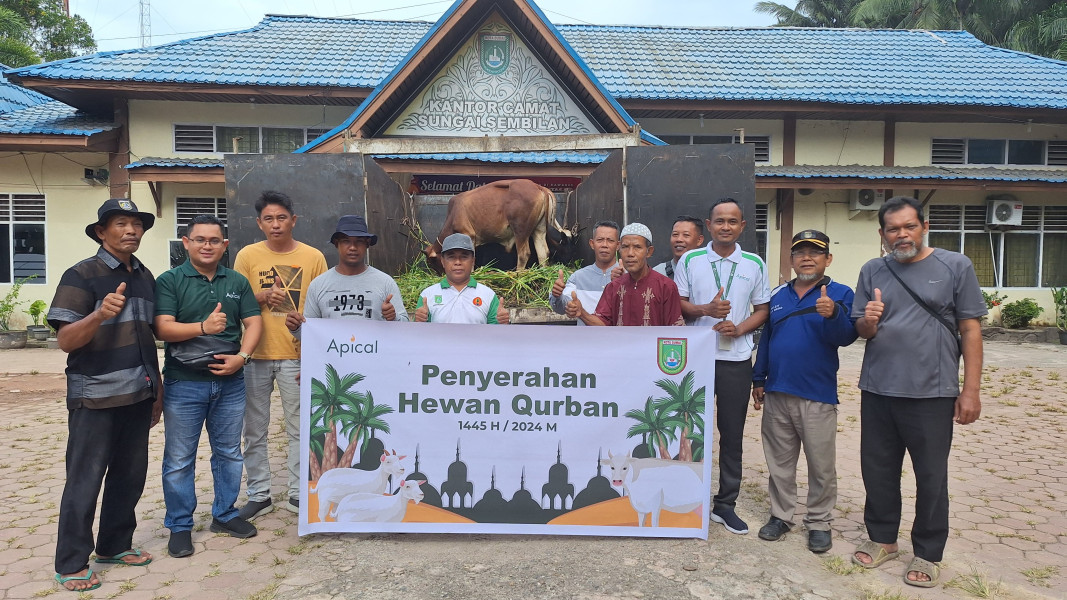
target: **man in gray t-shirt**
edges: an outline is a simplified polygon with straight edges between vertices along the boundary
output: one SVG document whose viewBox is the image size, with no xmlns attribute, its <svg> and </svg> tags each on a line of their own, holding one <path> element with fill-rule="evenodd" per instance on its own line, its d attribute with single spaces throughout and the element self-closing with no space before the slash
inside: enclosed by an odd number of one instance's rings
<svg viewBox="0 0 1067 600">
<path fill-rule="evenodd" d="M 334 318 L 365 319 L 383 321 L 409 321 L 397 283 L 387 274 L 366 264 L 367 249 L 377 243 L 377 236 L 368 232 L 364 217 L 347 215 L 340 218 L 330 242 L 338 249 L 339 263 L 312 281 L 308 286 L 303 315 L 292 311 L 287 315 L 286 325 L 298 339 L 300 325 L 307 318 Z"/>
<path fill-rule="evenodd" d="M 566 305 L 571 299 L 571 292 L 577 292 L 583 307 L 588 312 L 594 312 L 604 287 L 611 282 L 617 263 L 620 240 L 618 224 L 613 221 L 600 221 L 593 227 L 593 237 L 589 241 L 590 247 L 594 252 L 595 262 L 576 271 L 564 282 L 562 270 L 550 293 L 549 300 L 550 307 L 558 314 L 566 314 Z M 577 325 L 585 325 L 580 319 Z"/>
<path fill-rule="evenodd" d="M 987 311 L 971 261 L 962 254 L 924 246 L 923 239 L 928 229 L 921 204 L 915 198 L 897 197 L 888 200 L 879 211 L 880 234 L 888 256 L 869 261 L 861 269 L 852 311 L 858 334 L 867 340 L 859 384 L 861 391 L 861 467 L 866 493 L 864 519 L 870 540 L 857 548 L 851 560 L 864 568 L 873 568 L 900 554 L 897 542 L 901 515 L 900 476 L 905 450 L 911 455 L 917 490 L 912 537 L 914 557 L 904 572 L 904 583 L 926 588 L 935 586 L 949 530 L 948 461 L 954 422 L 963 426 L 978 419 L 981 409 L 979 390 L 982 365 L 981 318 Z M 965 374 L 960 385 L 958 364 L 962 353 Z"/>
</svg>

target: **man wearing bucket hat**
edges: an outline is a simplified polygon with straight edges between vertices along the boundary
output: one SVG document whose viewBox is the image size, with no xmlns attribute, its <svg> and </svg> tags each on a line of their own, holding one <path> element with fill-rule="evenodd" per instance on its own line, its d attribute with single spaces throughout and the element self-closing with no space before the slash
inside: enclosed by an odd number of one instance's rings
<svg viewBox="0 0 1067 600">
<path fill-rule="evenodd" d="M 643 326 L 684 325 L 681 313 L 680 299 L 677 288 L 672 280 L 650 268 L 647 260 L 653 254 L 652 235 L 648 227 L 640 223 L 629 223 L 621 231 L 620 260 L 625 272 L 606 285 L 594 314 L 584 310 L 575 292 L 567 306 L 567 316 L 579 319 L 587 325 L 601 326 L 608 325 Z"/>
<path fill-rule="evenodd" d="M 433 322 L 479 324 L 509 323 L 509 312 L 499 303 L 499 299 L 491 288 L 471 277 L 474 267 L 474 246 L 471 238 L 466 234 L 454 233 L 444 239 L 441 254 L 445 275 L 440 283 L 429 286 L 421 292 L 415 314 L 415 322 Z"/>
<path fill-rule="evenodd" d="M 378 236 L 370 233 L 364 217 L 356 215 L 345 215 L 340 218 L 329 242 L 337 248 L 339 261 L 337 265 L 313 280 L 309 286 L 303 314 L 293 311 L 287 315 L 286 326 L 299 338 L 300 325 L 308 318 L 330 318 L 363 319 L 382 321 L 409 321 L 397 283 L 388 275 L 366 263 L 368 248 L 377 244 Z"/>
<path fill-rule="evenodd" d="M 837 500 L 836 452 L 838 348 L 854 343 L 857 335 L 850 313 L 855 295 L 850 288 L 825 276 L 826 269 L 832 262 L 828 236 L 818 230 L 804 230 L 792 237 L 791 264 L 797 277 L 774 290 L 770 302 L 770 315 L 760 339 L 754 367 L 752 396 L 756 410 L 763 408 L 762 436 L 769 477 L 770 519 L 759 531 L 759 538 L 770 541 L 780 540 L 790 530 L 797 503 L 797 463 L 802 446 L 807 460 L 808 488 L 804 521 L 807 532 L 809 550 L 818 554 L 831 549 L 832 512 Z"/>
<path fill-rule="evenodd" d="M 65 270 L 48 313 L 48 324 L 56 330 L 59 347 L 68 354 L 66 374 L 67 382 L 68 435 L 66 455 L 66 480 L 60 506 L 55 562 L 56 580 L 69 591 L 85 591 L 98 588 L 101 583 L 87 562 L 95 547 L 96 562 L 144 566 L 153 560 L 149 554 L 131 546 L 136 523 L 135 508 L 144 489 L 148 462 L 148 431 L 160 418 L 163 392 L 152 326 L 155 286 L 153 274 L 134 256 L 144 232 L 154 225 L 154 215 L 139 211 L 132 201 L 121 198 L 108 200 L 97 210 L 97 219 L 85 227 L 86 234 L 100 246 L 95 255 Z M 99 530 L 94 544 L 93 522 L 102 485 Z"/>
</svg>

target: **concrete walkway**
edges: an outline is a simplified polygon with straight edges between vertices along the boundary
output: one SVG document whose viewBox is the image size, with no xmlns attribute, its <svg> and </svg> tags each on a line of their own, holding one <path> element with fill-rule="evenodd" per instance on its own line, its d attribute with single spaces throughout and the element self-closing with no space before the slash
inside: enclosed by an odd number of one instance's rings
<svg viewBox="0 0 1067 600">
<path fill-rule="evenodd" d="M 412 598 L 867 598 L 872 599 L 1067 598 L 1067 346 L 988 342 L 982 388 L 983 416 L 975 425 L 956 428 L 951 466 L 952 528 L 939 587 L 927 590 L 905 586 L 900 579 L 906 563 L 897 559 L 872 572 L 851 567 L 850 551 L 865 537 L 862 521 L 864 494 L 859 468 L 858 372 L 862 343 L 843 351 L 838 446 L 839 496 L 833 550 L 819 557 L 805 550 L 806 533 L 797 529 L 778 543 L 761 542 L 754 533 L 767 518 L 766 483 L 758 413 L 750 412 L 746 435 L 745 476 L 738 511 L 753 533 L 736 537 L 713 522 L 709 541 L 459 535 L 323 535 L 298 538 L 295 515 L 280 509 L 256 520 L 260 535 L 244 541 L 208 532 L 211 484 L 205 435 L 197 475 L 200 504 L 193 539 L 197 553 L 186 559 L 169 559 L 159 472 L 163 438 L 161 427 L 151 433 L 149 482 L 139 508 L 140 525 L 134 541 L 157 557 L 148 567 L 99 566 L 102 588 L 79 597 L 139 599 Z M 66 424 L 64 403 L 63 354 L 55 349 L 0 350 L 0 423 L 0 495 L 6 509 L 0 516 L 0 599 L 67 596 L 52 579 L 58 503 L 62 490 Z M 279 414 L 270 427 L 276 490 L 282 490 L 284 447 Z M 906 496 L 902 548 L 911 551 L 908 540 L 914 487 L 907 460 L 902 478 Z"/>
</svg>

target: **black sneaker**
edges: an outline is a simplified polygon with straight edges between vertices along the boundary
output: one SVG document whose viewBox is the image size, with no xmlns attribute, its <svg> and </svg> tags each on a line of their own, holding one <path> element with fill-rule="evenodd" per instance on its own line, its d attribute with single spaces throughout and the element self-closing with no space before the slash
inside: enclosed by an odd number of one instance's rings
<svg viewBox="0 0 1067 600">
<path fill-rule="evenodd" d="M 290 497 L 286 503 L 281 506 L 294 513 L 299 513 L 299 499 L 295 497 Z"/>
<path fill-rule="evenodd" d="M 255 536 L 258 532 L 255 526 L 240 517 L 236 517 L 228 521 L 222 522 L 213 517 L 210 527 L 210 531 L 217 533 L 222 533 L 239 538 L 249 538 Z"/>
<path fill-rule="evenodd" d="M 710 517 L 713 522 L 723 524 L 726 529 L 732 533 L 743 535 L 749 533 L 748 525 L 738 517 L 732 508 L 717 508 L 712 510 Z"/>
<path fill-rule="evenodd" d="M 769 520 L 758 532 L 758 537 L 763 540 L 772 541 L 780 540 L 783 536 L 791 530 L 791 524 L 779 518 L 772 516 Z"/>
<path fill-rule="evenodd" d="M 807 548 L 814 553 L 824 553 L 831 549 L 832 545 L 832 535 L 830 531 L 813 530 L 809 530 Z"/>
<path fill-rule="evenodd" d="M 194 548 L 191 541 L 191 531 L 182 531 L 178 532 L 172 532 L 169 539 L 168 548 L 168 554 L 172 557 L 177 558 L 188 557 L 194 553 Z"/>
<path fill-rule="evenodd" d="M 259 516 L 269 513 L 274 510 L 274 506 L 271 500 L 268 499 L 264 501 L 249 501 L 239 509 L 239 517 L 247 521 L 251 521 Z"/>
</svg>

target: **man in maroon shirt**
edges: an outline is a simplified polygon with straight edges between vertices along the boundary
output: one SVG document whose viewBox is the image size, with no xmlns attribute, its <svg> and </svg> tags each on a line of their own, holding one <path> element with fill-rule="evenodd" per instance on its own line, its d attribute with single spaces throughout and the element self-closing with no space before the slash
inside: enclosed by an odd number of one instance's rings
<svg viewBox="0 0 1067 600">
<path fill-rule="evenodd" d="M 587 325 L 659 326 L 664 325 L 685 325 L 681 313 L 680 297 L 675 282 L 648 267 L 648 258 L 653 254 L 652 235 L 648 227 L 639 223 L 632 223 L 623 228 L 621 235 L 620 255 L 624 273 L 605 287 L 594 314 L 584 311 L 574 292 L 566 308 L 567 316 L 579 319 Z"/>
</svg>

